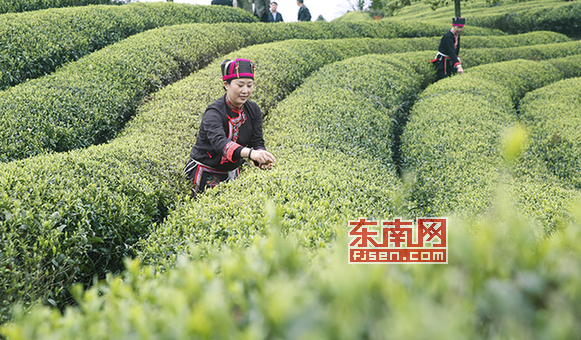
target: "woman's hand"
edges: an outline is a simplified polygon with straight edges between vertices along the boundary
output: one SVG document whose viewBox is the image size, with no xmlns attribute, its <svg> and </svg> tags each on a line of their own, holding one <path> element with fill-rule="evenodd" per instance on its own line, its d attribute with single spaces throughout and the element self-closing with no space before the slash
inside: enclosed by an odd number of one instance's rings
<svg viewBox="0 0 581 340">
<path fill-rule="evenodd" d="M 265 150 L 261 149 L 256 149 L 251 151 L 250 159 L 257 162 L 260 169 L 264 170 L 269 169 L 271 169 L 275 161 L 276 161 L 274 156 L 269 152 Z"/>
</svg>

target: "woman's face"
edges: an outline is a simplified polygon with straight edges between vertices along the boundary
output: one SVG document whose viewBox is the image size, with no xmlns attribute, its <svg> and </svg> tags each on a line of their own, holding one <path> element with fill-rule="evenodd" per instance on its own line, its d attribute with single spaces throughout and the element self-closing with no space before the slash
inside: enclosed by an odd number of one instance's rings
<svg viewBox="0 0 581 340">
<path fill-rule="evenodd" d="M 226 89 L 228 98 L 233 105 L 240 107 L 249 99 L 251 94 L 253 90 L 253 79 L 247 78 L 242 78 L 238 79 L 233 79 L 230 83 L 224 82 L 224 85 Z"/>
</svg>

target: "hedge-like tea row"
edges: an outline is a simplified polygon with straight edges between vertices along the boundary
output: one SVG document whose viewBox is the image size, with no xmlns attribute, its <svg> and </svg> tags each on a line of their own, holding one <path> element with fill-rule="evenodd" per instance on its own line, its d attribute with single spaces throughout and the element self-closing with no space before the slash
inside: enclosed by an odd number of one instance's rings
<svg viewBox="0 0 581 340">
<path fill-rule="evenodd" d="M 512 180 L 503 175 L 503 169 L 506 165 L 503 161 L 500 147 L 503 133 L 517 121 L 514 105 L 526 92 L 563 78 L 581 74 L 580 55 L 560 60 L 556 58 L 546 62 L 518 61 L 481 66 L 460 77 L 453 77 L 435 84 L 426 90 L 413 108 L 402 138 L 402 153 L 405 165 L 416 177 L 410 199 L 418 215 L 442 215 L 453 213 L 475 216 L 485 211 L 493 200 L 498 182 L 510 181 L 517 201 L 521 202 L 520 208 L 550 230 L 566 213 L 566 206 L 575 193 L 554 178 L 549 177 L 531 163 Z"/>
<path fill-rule="evenodd" d="M 495 48 L 491 48 L 487 50 L 472 50 L 460 53 L 464 55 L 469 52 L 471 57 L 467 64 L 462 57 L 463 66 L 468 68 L 474 65 L 479 65 L 484 63 L 508 61 L 520 58 L 524 58 L 532 60 L 544 60 L 556 58 L 563 56 L 574 55 L 581 54 L 581 44 L 577 41 L 559 44 L 551 44 L 532 46 L 527 46 L 505 49 Z M 567 68 L 563 71 L 567 72 Z"/>
<path fill-rule="evenodd" d="M 352 240 L 341 236 L 330 251 L 320 250 L 313 256 L 300 247 L 294 236 L 281 237 L 279 228 L 272 227 L 268 238 L 256 238 L 248 248 L 205 252 L 196 245 L 191 245 L 194 261 L 180 260 L 175 268 L 160 274 L 136 261 L 128 261 L 126 271 L 119 277 L 108 276 L 107 280 L 85 292 L 76 288 L 78 306 L 68 308 L 64 315 L 45 307 L 37 307 L 30 313 L 19 313 L 14 323 L 1 328 L 0 332 L 12 340 L 42 339 L 75 340 L 80 338 L 90 340 L 141 338 L 146 339 L 268 339 L 272 338 L 289 339 L 420 339 L 426 336 L 448 339 L 520 338 L 575 339 L 580 338 L 581 296 L 578 287 L 581 280 L 581 247 L 578 241 L 581 237 L 581 208 L 576 209 L 578 220 L 548 239 L 535 237 L 537 231 L 528 221 L 517 219 L 508 206 L 496 218 L 490 217 L 476 225 L 453 221 L 449 230 L 449 264 L 442 265 L 348 265 L 346 245 Z M 273 218 L 271 224 L 277 225 L 277 219 Z"/>
<path fill-rule="evenodd" d="M 425 34 L 437 31 L 435 26 L 403 26 L 391 24 L 360 25 L 344 24 L 335 25 L 329 24 L 305 25 L 291 24 L 274 26 L 263 24 L 223 24 L 214 26 L 192 25 L 168 27 L 139 34 L 88 56 L 66 66 L 52 75 L 23 84 L 0 94 L 0 105 L 5 109 L 0 121 L 0 161 L 8 161 L 50 151 L 63 151 L 100 143 L 112 138 L 134 112 L 136 107 L 146 95 L 204 65 L 217 55 L 249 45 L 292 38 L 333 38 L 345 36 L 361 37 L 371 35 L 388 37 Z"/>
<path fill-rule="evenodd" d="M 123 136 L 108 144 L 66 154 L 46 155 L 0 166 L 0 204 L 5 212 L 0 218 L 0 224 L 3 249 L 0 265 L 9 269 L 10 275 L 2 276 L 4 311 L 13 301 L 62 300 L 61 289 L 76 281 L 86 281 L 94 272 L 114 271 L 123 256 L 128 254 L 128 246 L 144 233 L 151 224 L 163 218 L 177 200 L 179 188 L 184 182 L 174 177 L 180 175 L 187 157 L 196 125 L 191 120 L 192 102 L 200 114 L 207 104 L 214 100 L 221 88 L 216 65 L 201 75 L 202 79 L 213 79 L 212 92 L 200 92 L 207 84 L 186 87 L 186 94 L 174 94 L 171 87 L 157 94 L 155 99 L 136 118 Z M 265 111 L 290 92 L 311 72 L 325 64 L 341 58 L 363 54 L 394 51 L 393 40 L 362 39 L 341 41 L 298 41 L 260 46 L 241 52 L 245 56 L 251 53 L 266 59 L 267 66 L 258 65 L 257 90 L 253 96 Z M 425 68 L 430 66 L 425 61 L 432 57 L 431 52 L 425 52 L 421 64 Z M 279 69 L 280 60 L 279 55 L 288 59 L 287 68 Z M 434 75 L 424 74 L 424 79 L 431 79 Z M 435 72 L 430 68 L 424 72 Z"/>
<path fill-rule="evenodd" d="M 421 35 L 431 32 L 432 26 L 412 28 L 393 24 L 335 24 L 323 23 L 315 25 L 293 24 L 272 26 L 267 24 L 230 24 L 209 25 L 195 25 L 176 26 L 145 32 L 92 54 L 66 66 L 52 75 L 25 83 L 0 93 L 0 105 L 6 109 L 0 120 L 0 161 L 11 161 L 50 151 L 64 151 L 100 143 L 112 138 L 133 114 L 136 107 L 146 95 L 204 65 L 212 58 L 219 54 L 252 44 L 291 38 L 337 38 L 343 36 L 370 36 Z M 463 43 L 466 48 L 478 46 L 504 46 L 553 42 L 568 40 L 562 35 L 544 32 L 510 37 L 466 37 Z M 438 44 L 437 37 L 393 41 L 391 51 L 396 52 L 433 49 Z"/>
<path fill-rule="evenodd" d="M 59 66 L 135 34 L 154 28 L 163 26 L 188 23 L 253 22 L 255 18 L 247 12 L 223 6 L 197 6 L 163 2 L 159 3 L 137 3 L 124 6 L 91 6 L 71 8 L 54 9 L 25 13 L 0 15 L 0 90 L 51 73 Z"/>
<path fill-rule="evenodd" d="M 141 113 L 121 137 L 107 144 L 62 154 L 44 155 L 2 165 L 0 169 L 0 205 L 5 213 L 0 216 L 0 267 L 9 269 L 0 278 L 0 293 L 5 313 L 14 301 L 31 302 L 40 298 L 61 304 L 68 288 L 75 282 L 88 282 L 95 274 L 118 270 L 123 257 L 130 254 L 129 246 L 146 233 L 153 223 L 161 220 L 181 193 L 189 192 L 182 185 L 181 173 L 191 145 L 197 115 L 222 92 L 218 61 L 196 76 L 203 81 L 187 88 L 195 97 L 183 96 L 176 98 L 171 88 L 163 92 L 164 101 L 156 99 L 146 106 L 149 110 Z M 266 110 L 291 91 L 309 74 L 327 63 L 353 56 L 372 53 L 390 53 L 393 48 L 393 40 L 363 39 L 314 41 L 298 40 L 257 46 L 240 51 L 238 55 L 257 59 L 258 89 L 255 97 Z M 281 68 L 277 56 L 284 56 L 287 67 Z M 187 109 L 179 111 L 173 105 L 177 104 Z"/>
<path fill-rule="evenodd" d="M 578 153 L 581 148 L 581 133 L 579 129 L 581 125 L 581 78 L 574 78 L 558 82 L 529 93 L 525 97 L 521 102 L 519 119 L 530 129 L 531 139 L 531 152 L 538 158 L 543 160 L 546 167 L 557 176 L 574 185 L 577 189 L 581 189 L 581 158 Z"/>
<path fill-rule="evenodd" d="M 529 1 L 510 4 L 504 3 L 498 6 L 490 7 L 484 1 L 466 2 L 462 3 L 462 17 L 467 18 L 466 30 L 470 30 L 475 26 L 493 28 L 512 34 L 543 30 L 554 31 L 577 37 L 581 34 L 579 23 L 581 19 L 581 6 L 576 2 L 570 2 L 559 0 L 542 0 L 538 1 Z M 419 3 L 404 8 L 393 17 L 385 19 L 391 21 L 431 21 L 451 25 L 451 19 L 454 15 L 454 5 L 449 6 L 433 11 L 426 4 Z"/>
<path fill-rule="evenodd" d="M 492 5 L 485 0 L 474 0 L 461 3 L 461 15 L 469 20 L 483 14 L 487 15 L 492 14 L 502 14 L 527 10 L 534 8 L 548 8 L 565 4 L 563 0 L 529 0 L 525 2 L 511 1 L 505 1 L 499 5 Z M 454 8 L 453 3 L 442 7 L 436 10 L 432 10 L 430 4 L 423 2 L 416 2 L 409 6 L 406 6 L 397 11 L 394 16 L 386 19 L 393 20 L 411 20 L 415 21 L 436 20 L 445 20 L 451 24 L 451 19 L 454 15 Z M 472 26 L 470 23 L 466 28 Z"/>
<path fill-rule="evenodd" d="M 503 14 L 496 14 L 477 16 L 470 20 L 471 24 L 478 26 L 499 29 L 510 34 L 529 32 L 539 30 L 549 30 L 577 37 L 581 36 L 581 27 L 579 23 L 581 20 L 581 5 L 577 2 L 562 2 L 560 3 L 545 4 L 545 6 L 532 6 L 526 10 L 514 12 L 507 12 Z"/>
<path fill-rule="evenodd" d="M 50 1 L 44 0 L 0 0 L 0 14 L 6 13 L 19 12 L 33 11 L 51 8 L 81 6 L 105 4 L 120 4 L 124 1 L 98 0 L 54 0 Z"/>
<path fill-rule="evenodd" d="M 475 26 L 473 20 L 480 20 L 484 17 L 503 15 L 510 13 L 524 13 L 535 10 L 544 9 L 549 9 L 567 5 L 568 3 L 562 0 L 530 0 L 523 2 L 512 1 L 512 3 L 504 2 L 500 5 L 492 6 L 484 0 L 476 0 L 461 3 L 461 16 L 467 18 L 467 24 L 466 29 Z M 451 24 L 451 19 L 454 15 L 454 6 L 444 6 L 434 11 L 427 3 L 418 2 L 410 6 L 407 6 L 398 11 L 394 17 L 388 18 L 388 20 L 439 21 L 444 21 Z"/>
<path fill-rule="evenodd" d="M 69 61 L 76 60 L 85 55 L 134 34 L 160 26 L 198 22 L 212 23 L 221 22 L 253 22 L 257 20 L 248 12 L 224 6 L 193 6 L 185 4 L 169 3 L 137 3 L 124 6 L 91 6 L 75 8 L 54 9 L 27 13 L 0 15 L 0 90 L 27 80 L 51 73 L 59 66 Z M 325 31 L 327 37 L 383 37 L 436 36 L 440 29 L 438 25 L 417 24 L 415 28 L 408 24 L 401 26 L 386 23 L 329 25 L 328 23 L 316 23 L 315 26 Z M 280 28 L 281 40 L 296 37 L 296 32 L 288 36 L 289 31 L 297 31 L 297 25 L 286 25 Z M 500 34 L 488 29 L 482 29 L 471 34 Z M 300 30 L 305 30 L 299 24 Z"/>
</svg>

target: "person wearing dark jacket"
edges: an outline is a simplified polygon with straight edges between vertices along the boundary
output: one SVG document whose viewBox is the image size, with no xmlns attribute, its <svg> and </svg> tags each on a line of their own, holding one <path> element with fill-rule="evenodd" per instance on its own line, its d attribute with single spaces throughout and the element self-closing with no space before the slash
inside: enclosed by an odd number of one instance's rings
<svg viewBox="0 0 581 340">
<path fill-rule="evenodd" d="M 220 5 L 229 6 L 233 7 L 233 0 L 212 0 L 211 5 Z"/>
<path fill-rule="evenodd" d="M 438 80 L 445 78 L 456 73 L 462 74 L 464 71 L 461 65 L 461 62 L 459 57 L 460 45 L 460 34 L 464 27 L 466 19 L 458 17 L 453 19 L 452 29 L 445 34 L 441 39 L 436 57 L 431 62 L 435 65 L 437 70 Z"/>
<path fill-rule="evenodd" d="M 268 12 L 270 5 L 270 0 L 249 0 L 249 1 L 251 5 L 250 7 L 252 7 L 252 2 L 254 5 L 254 15 L 260 20 L 267 23 L 268 19 L 267 12 Z"/>
<path fill-rule="evenodd" d="M 283 22 L 283 20 L 282 15 L 278 12 L 277 11 L 277 2 L 271 2 L 270 11 L 265 12 L 265 17 L 260 21 L 269 22 Z"/>
<path fill-rule="evenodd" d="M 202 118 L 196 142 L 191 151 L 189 161 L 184 170 L 186 176 L 193 181 L 193 191 L 194 197 L 209 187 L 213 189 L 218 183 L 237 178 L 239 172 L 238 168 L 243 164 L 244 159 L 248 159 L 261 169 L 271 169 L 275 161 L 274 156 L 266 150 L 262 130 L 262 124 L 263 120 L 261 110 L 256 103 L 249 100 L 254 84 L 254 66 L 251 61 L 244 59 L 235 59 L 234 61 L 226 60 L 221 64 L 223 82 L 226 94 L 208 106 Z"/>
<path fill-rule="evenodd" d="M 304 1 L 302 0 L 297 0 L 297 4 L 300 8 L 299 9 L 298 16 L 298 20 L 299 22 L 304 21 L 311 21 L 311 15 L 309 9 L 304 5 Z"/>
</svg>

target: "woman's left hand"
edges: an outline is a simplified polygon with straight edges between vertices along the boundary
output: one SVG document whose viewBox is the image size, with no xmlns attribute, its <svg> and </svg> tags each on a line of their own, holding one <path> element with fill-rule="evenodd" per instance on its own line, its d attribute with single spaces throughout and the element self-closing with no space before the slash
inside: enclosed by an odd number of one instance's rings
<svg viewBox="0 0 581 340">
<path fill-rule="evenodd" d="M 251 159 L 254 161 L 258 162 L 259 165 L 258 165 L 260 169 L 264 170 L 271 169 L 276 160 L 274 156 L 269 152 L 265 150 L 261 149 L 256 149 L 258 150 L 253 150 L 251 154 Z"/>
</svg>

